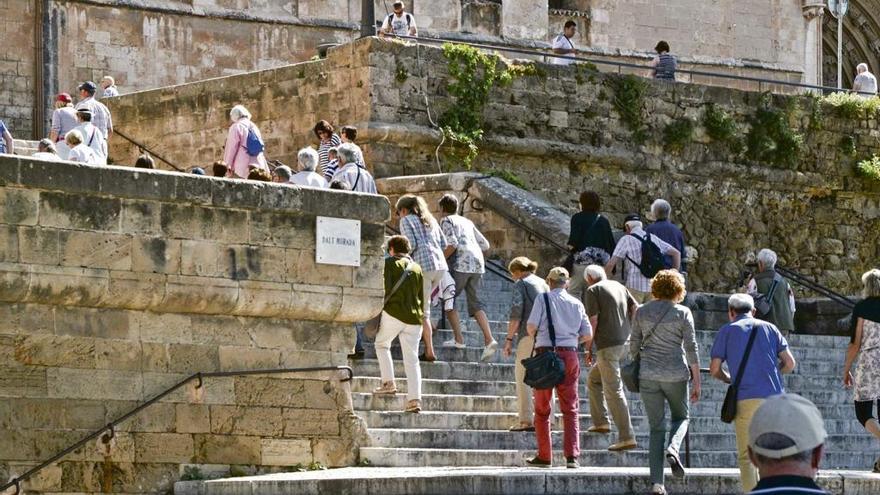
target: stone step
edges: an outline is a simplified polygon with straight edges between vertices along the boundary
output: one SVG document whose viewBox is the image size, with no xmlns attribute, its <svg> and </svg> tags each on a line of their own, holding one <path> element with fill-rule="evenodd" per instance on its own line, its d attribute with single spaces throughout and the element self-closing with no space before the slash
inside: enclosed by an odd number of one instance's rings
<svg viewBox="0 0 880 495">
<path fill-rule="evenodd" d="M 429 393 L 444 381 L 432 381 L 427 388 L 424 383 L 422 399 L 424 409 L 434 411 L 487 412 L 499 412 L 514 413 L 518 411 L 516 398 L 512 396 L 505 396 L 473 394 L 464 394 L 458 395 Z M 365 386 L 353 387 L 353 404 L 356 411 L 399 411 L 405 408 L 406 399 L 405 390 L 401 390 L 396 396 L 381 395 L 375 396 L 369 392 L 373 389 Z M 717 417 L 723 404 L 723 393 L 710 393 L 704 392 L 703 397 L 698 403 L 690 405 L 690 416 L 695 417 Z M 854 413 L 852 405 L 833 402 L 817 405 L 824 418 L 833 419 L 851 419 Z M 628 408 L 632 416 L 646 416 L 643 402 L 636 396 L 628 398 Z M 589 411 L 589 396 L 585 393 L 580 395 L 580 407 L 582 411 Z M 374 382 L 378 387 L 378 379 Z"/>
<path fill-rule="evenodd" d="M 491 382 L 496 381 L 514 381 L 514 364 L 434 361 L 433 363 L 420 362 L 420 369 L 423 379 L 471 381 Z M 816 384 L 824 390 L 840 390 L 840 377 L 842 373 L 842 363 L 838 366 L 829 363 L 823 364 L 817 362 L 812 370 L 807 366 L 797 368 L 795 372 L 785 377 L 787 386 L 794 392 L 816 388 Z M 371 359 L 350 360 L 356 377 L 380 377 L 377 359 Z M 405 377 L 403 364 L 400 359 L 394 359 L 394 376 L 402 383 Z M 702 378 L 705 387 L 722 386 L 720 382 L 703 373 Z M 582 367 L 581 376 L 586 375 L 586 368 Z M 515 394 L 512 387 L 507 395 Z"/>
<path fill-rule="evenodd" d="M 838 336 L 790 334 L 787 338 L 792 349 L 802 349 L 806 348 L 841 351 L 845 351 L 849 344 L 849 338 Z M 697 326 L 696 337 L 698 345 L 702 347 L 710 347 L 717 335 L 717 327 L 703 327 Z M 507 322 L 504 318 L 503 320 L 490 320 L 489 324 L 495 338 L 500 341 L 506 336 Z M 475 320 L 462 317 L 464 324 L 462 331 L 467 332 L 475 332 L 482 343 L 482 335 Z M 451 339 L 451 329 L 447 327 L 439 330 L 449 330 L 448 335 Z"/>
<path fill-rule="evenodd" d="M 807 360 L 838 361 L 842 363 L 845 357 L 845 349 L 831 349 L 809 346 L 790 346 L 792 352 L 797 360 Z M 485 343 L 483 335 L 474 324 L 474 330 L 462 331 L 463 342 L 469 348 L 475 348 L 481 351 Z M 714 331 L 709 338 L 708 332 L 701 332 L 701 337 L 698 341 L 699 352 L 702 364 L 707 368 L 714 337 Z M 454 336 L 452 330 L 440 329 L 434 333 L 433 340 L 435 349 L 441 349 L 446 341 L 453 340 Z M 493 338 L 499 343 L 500 349 L 504 345 L 507 333 L 503 331 L 493 331 Z M 472 355 L 469 353 L 459 353 L 456 357 Z"/>
<path fill-rule="evenodd" d="M 568 470 L 563 467 L 547 469 L 518 467 L 514 468 L 488 467 L 479 468 L 457 467 L 382 468 L 376 467 L 360 467 L 304 472 L 296 472 L 208 481 L 183 481 L 175 483 L 174 490 L 175 495 L 236 495 L 249 494 L 272 495 L 323 495 L 339 493 L 350 495 L 438 495 L 474 493 L 484 495 L 546 495 L 564 493 L 574 495 L 625 495 L 650 492 L 650 485 L 647 468 L 604 468 L 594 467 Z M 667 477 L 667 490 L 678 495 L 725 495 L 740 492 L 738 469 L 689 469 L 686 478 L 679 480 Z M 847 493 L 880 493 L 880 478 L 866 473 L 823 469 L 819 473 L 818 483 L 835 495 Z"/>
<path fill-rule="evenodd" d="M 519 450 L 405 448 L 362 447 L 361 452 L 361 459 L 369 461 L 372 466 L 405 467 L 434 466 L 500 466 L 513 467 L 525 465 L 525 459 L 535 455 L 535 449 Z M 615 453 L 604 450 L 586 450 L 582 448 L 579 460 L 581 466 L 598 467 L 635 467 L 648 465 L 648 452 L 644 450 L 629 451 L 624 453 Z M 865 452 L 843 451 L 825 453 L 823 464 L 830 468 L 841 469 L 869 466 L 875 461 L 873 455 Z M 695 468 L 705 468 L 736 465 L 737 456 L 735 450 L 727 451 L 703 451 L 691 454 L 691 466 Z M 561 451 L 556 448 L 553 455 L 553 464 L 564 465 L 565 461 Z"/>
<path fill-rule="evenodd" d="M 418 430 L 389 428 L 389 429 L 369 429 L 373 447 L 400 448 L 526 450 L 535 450 L 535 435 L 530 432 L 511 432 L 504 430 L 450 430 L 434 429 Z M 691 452 L 714 451 L 736 451 L 735 437 L 732 432 L 718 433 L 703 433 L 692 431 L 689 436 Z M 875 447 L 876 439 L 870 434 L 849 434 L 845 435 L 830 435 L 826 442 L 826 452 L 871 452 Z M 580 447 L 585 450 L 606 450 L 608 446 L 617 441 L 617 434 L 599 434 L 580 431 Z M 635 432 L 639 447 L 630 452 L 647 450 L 649 443 L 649 433 L 645 432 Z M 560 449 L 562 445 L 562 432 L 557 430 L 551 433 L 554 449 Z"/>
<path fill-rule="evenodd" d="M 517 414 L 505 412 L 478 412 L 436 411 L 424 410 L 418 414 L 405 413 L 401 411 L 370 411 L 357 411 L 370 428 L 425 429 L 501 430 L 505 430 L 518 422 Z M 853 418 L 845 419 L 825 419 L 826 430 L 830 435 L 841 434 L 863 434 L 865 429 Z M 692 430 L 696 432 L 714 433 L 726 431 L 732 431 L 730 426 L 720 422 L 717 416 L 699 416 L 691 418 Z M 635 415 L 632 419 L 634 430 L 640 432 L 648 431 L 647 418 Z M 579 414 L 579 426 L 585 431 L 592 424 L 589 414 Z"/>
<path fill-rule="evenodd" d="M 435 353 L 438 360 L 432 363 L 423 362 L 421 367 L 424 378 L 430 368 L 441 367 L 447 365 L 455 368 L 466 364 L 471 366 L 469 375 L 457 377 L 461 379 L 501 379 L 510 378 L 497 375 L 498 371 L 492 367 L 508 366 L 512 370 L 514 364 L 515 356 L 506 357 L 498 350 L 488 362 L 479 362 L 483 348 L 472 348 L 458 349 L 435 346 Z M 796 357 L 798 364 L 793 375 L 806 377 L 813 376 L 829 377 L 836 376 L 842 376 L 843 366 L 843 358 L 815 359 L 807 359 Z M 378 376 L 378 365 L 373 370 L 367 363 L 375 360 L 375 349 L 371 343 L 364 343 L 365 359 L 353 360 L 352 365 L 356 368 L 354 374 L 368 376 Z M 399 348 L 393 345 L 391 351 L 393 360 L 399 363 L 402 359 Z M 707 368 L 710 363 L 707 355 L 702 355 L 700 362 L 702 367 Z M 709 350 L 705 350 L 701 354 L 707 354 Z M 586 370 L 582 365 L 582 375 Z M 396 371 L 395 376 L 403 376 Z"/>
<path fill-rule="evenodd" d="M 39 141 L 24 140 L 18 139 L 14 139 L 15 154 L 21 156 L 30 156 L 37 152 L 38 148 Z"/>
</svg>

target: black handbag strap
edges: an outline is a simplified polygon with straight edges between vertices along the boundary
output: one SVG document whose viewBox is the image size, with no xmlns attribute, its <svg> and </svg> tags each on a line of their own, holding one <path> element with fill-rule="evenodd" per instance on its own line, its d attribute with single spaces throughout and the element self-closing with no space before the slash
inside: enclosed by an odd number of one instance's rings
<svg viewBox="0 0 880 495">
<path fill-rule="evenodd" d="M 750 336 L 746 347 L 744 353 L 742 360 L 738 368 L 737 375 L 732 386 L 737 390 L 741 382 L 742 376 L 754 342 L 757 332 L 754 323 L 751 328 Z"/>
<path fill-rule="evenodd" d="M 556 346 L 555 330 L 551 312 L 549 296 L 547 292 L 542 294 L 545 303 L 548 321 L 548 326 L 551 343 L 551 347 L 555 348 Z M 537 331 L 533 342 L 533 346 L 532 350 L 531 355 L 534 355 L 537 338 Z"/>
<path fill-rule="evenodd" d="M 766 297 L 767 297 L 768 303 L 769 301 L 772 305 L 772 299 L 776 289 L 780 280 L 780 276 L 777 274 L 778 275 L 774 275 L 773 281 L 769 290 Z"/>
<path fill-rule="evenodd" d="M 408 262 L 402 274 L 385 298 L 383 306 L 386 305 L 391 298 L 396 292 L 400 287 L 409 275 L 411 273 L 410 268 L 413 262 Z"/>
</svg>

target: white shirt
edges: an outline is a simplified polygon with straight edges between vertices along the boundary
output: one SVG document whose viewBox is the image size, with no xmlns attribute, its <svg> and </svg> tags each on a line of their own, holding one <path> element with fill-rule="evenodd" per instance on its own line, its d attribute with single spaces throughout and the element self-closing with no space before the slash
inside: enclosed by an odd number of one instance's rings
<svg viewBox="0 0 880 495">
<path fill-rule="evenodd" d="M 118 90 L 117 89 L 115 85 L 114 86 L 110 86 L 104 89 L 103 88 L 102 97 L 112 97 L 119 96 Z"/>
<path fill-rule="evenodd" d="M 69 161 L 84 163 L 92 165 L 101 165 L 101 159 L 95 154 L 93 150 L 84 144 L 79 144 L 70 150 L 68 157 Z"/>
<path fill-rule="evenodd" d="M 381 28 L 383 32 L 387 32 L 390 26 L 390 34 L 401 36 L 408 36 L 411 29 L 417 29 L 414 17 L 411 13 L 403 12 L 399 17 L 394 13 L 386 15 Z"/>
<path fill-rule="evenodd" d="M 107 156 L 107 147 L 106 140 L 104 136 L 97 127 L 90 122 L 83 122 L 74 130 L 78 130 L 83 135 L 83 142 L 82 144 L 92 149 L 94 152 L 102 162 L 101 164 L 106 164 Z"/>
<path fill-rule="evenodd" d="M 80 101 L 76 106 L 77 110 L 85 108 L 89 109 L 92 115 L 91 122 L 93 124 L 99 128 L 105 137 L 108 136 L 108 129 L 112 129 L 112 118 L 109 109 L 103 104 L 92 97 L 88 97 Z"/>
<path fill-rule="evenodd" d="M 353 191 L 356 191 L 373 194 L 377 194 L 377 190 L 374 179 L 366 169 L 360 167 L 355 163 L 347 163 L 335 173 L 331 181 L 339 180 L 343 180 L 351 186 Z"/>
<path fill-rule="evenodd" d="M 552 45 L 552 49 L 574 50 L 575 48 L 570 38 L 566 38 L 564 34 L 560 34 L 553 40 Z M 575 62 L 574 60 L 554 57 L 553 60 L 553 64 L 560 65 L 569 65 Z M 572 56 L 575 54 L 566 54 L 566 56 Z"/>
<path fill-rule="evenodd" d="M 295 184 L 306 187 L 323 188 L 327 188 L 329 185 L 327 181 L 319 174 L 313 171 L 302 171 L 290 177 L 289 182 Z"/>
<path fill-rule="evenodd" d="M 54 153 L 48 152 L 37 152 L 30 156 L 36 159 L 52 161 L 59 161 L 60 157 Z"/>
<path fill-rule="evenodd" d="M 861 96 L 868 98 L 871 95 L 876 95 L 878 90 L 876 77 L 871 73 L 866 71 L 857 75 L 854 80 L 853 85 L 853 91 L 859 91 Z M 869 94 L 864 94 L 862 93 L 871 93 Z"/>
</svg>

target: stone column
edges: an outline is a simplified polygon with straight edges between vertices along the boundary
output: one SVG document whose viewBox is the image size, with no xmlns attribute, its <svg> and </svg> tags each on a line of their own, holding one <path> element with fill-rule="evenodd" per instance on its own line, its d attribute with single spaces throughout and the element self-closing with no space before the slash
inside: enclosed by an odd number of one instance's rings
<svg viewBox="0 0 880 495">
<path fill-rule="evenodd" d="M 824 14 L 825 1 L 821 0 L 802 0 L 803 15 L 805 19 L 805 37 L 804 66 L 803 81 L 806 84 L 817 85 L 822 85 L 822 55 L 823 51 L 822 18 Z"/>
<path fill-rule="evenodd" d="M 548 28 L 549 22 L 548 9 L 548 0 L 504 0 L 502 4 L 502 34 L 503 38 L 541 40 L 548 41 Z"/>
</svg>

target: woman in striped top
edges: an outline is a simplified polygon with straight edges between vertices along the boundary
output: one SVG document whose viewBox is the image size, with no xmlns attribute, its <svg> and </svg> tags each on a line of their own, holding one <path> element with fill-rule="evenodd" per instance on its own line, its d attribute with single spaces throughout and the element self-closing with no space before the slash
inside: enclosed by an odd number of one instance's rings
<svg viewBox="0 0 880 495">
<path fill-rule="evenodd" d="M 675 81 L 675 74 L 677 67 L 677 61 L 675 57 L 669 53 L 670 49 L 669 44 L 665 41 L 659 41 L 654 50 L 659 54 L 652 60 L 652 74 L 655 79 L 668 80 Z"/>
<path fill-rule="evenodd" d="M 335 134 L 333 126 L 325 120 L 321 120 L 314 126 L 314 132 L 320 142 L 318 147 L 319 163 L 320 170 L 317 172 L 323 173 L 329 162 L 328 153 L 329 149 L 333 147 L 338 147 L 341 143 L 339 136 Z"/>
</svg>

